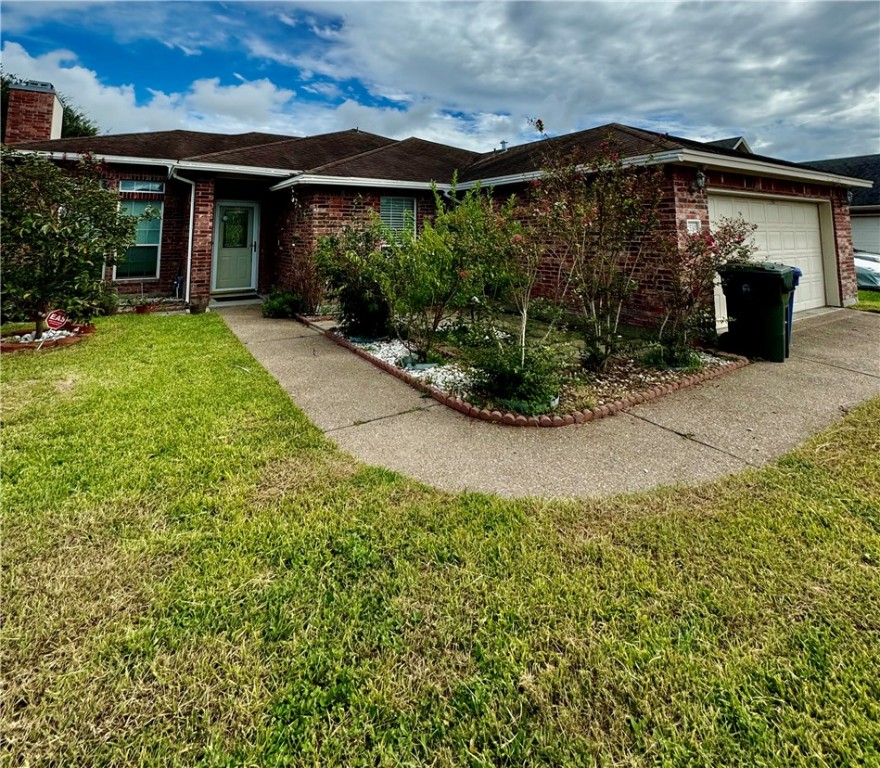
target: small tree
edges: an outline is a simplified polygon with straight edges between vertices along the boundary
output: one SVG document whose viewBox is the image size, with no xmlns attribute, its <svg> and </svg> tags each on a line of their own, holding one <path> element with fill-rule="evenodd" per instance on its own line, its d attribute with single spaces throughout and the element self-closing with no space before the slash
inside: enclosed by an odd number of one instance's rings
<svg viewBox="0 0 880 768">
<path fill-rule="evenodd" d="M 651 246 L 658 222 L 658 211 L 662 196 L 662 169 L 626 167 L 612 140 L 607 139 L 595 155 L 589 156 L 577 149 L 559 153 L 548 152 L 541 179 L 533 183 L 531 197 L 531 219 L 536 238 L 544 243 L 545 256 L 557 262 L 558 276 L 554 299 L 579 308 L 583 322 L 585 346 L 584 363 L 594 370 L 602 370 L 617 348 L 620 319 L 624 305 L 637 288 L 636 274 L 645 253 Z"/>
<path fill-rule="evenodd" d="M 658 333 L 664 363 L 671 365 L 686 365 L 692 353 L 691 346 L 694 337 L 706 332 L 709 323 L 714 330 L 713 299 L 717 273 L 725 264 L 749 261 L 757 249 L 750 237 L 757 227 L 740 219 L 723 218 L 713 230 L 703 230 L 697 233 L 675 233 L 659 248 L 663 260 L 656 275 L 664 277 L 667 287 L 661 292 L 664 312 L 664 318 Z"/>
<path fill-rule="evenodd" d="M 497 207 L 489 194 L 477 187 L 467 191 L 462 198 L 456 200 L 454 183 L 451 195 L 447 199 L 434 189 L 436 212 L 432 221 L 426 221 L 416 238 L 386 231 L 387 246 L 378 259 L 381 285 L 392 309 L 395 325 L 411 352 L 424 360 L 434 347 L 437 334 L 445 321 L 468 310 L 479 314 L 507 295 L 515 266 L 513 240 L 520 227 L 513 217 L 513 198 Z"/>
<path fill-rule="evenodd" d="M 100 164 L 84 159 L 71 170 L 65 170 L 41 156 L 19 154 L 4 147 L 2 162 L 2 218 L 3 252 L 1 301 L 4 315 L 13 307 L 34 322 L 36 339 L 41 336 L 44 317 L 54 307 L 62 307 L 78 318 L 85 319 L 95 314 L 101 300 L 103 266 L 133 243 L 137 219 L 120 212 L 117 193 L 104 187 Z"/>
<path fill-rule="evenodd" d="M 332 295 L 340 302 L 341 326 L 348 334 L 372 337 L 385 336 L 391 330 L 391 311 L 380 281 L 379 261 L 386 237 L 380 221 L 369 219 L 343 226 L 338 234 L 324 236 L 319 239 L 315 253 L 317 273 L 328 285 Z"/>
</svg>

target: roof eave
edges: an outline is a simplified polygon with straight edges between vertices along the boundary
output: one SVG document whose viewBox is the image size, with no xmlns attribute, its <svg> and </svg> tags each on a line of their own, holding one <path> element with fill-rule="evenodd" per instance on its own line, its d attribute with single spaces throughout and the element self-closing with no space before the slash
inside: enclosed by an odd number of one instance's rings
<svg viewBox="0 0 880 768">
<path fill-rule="evenodd" d="M 744 155 L 740 158 L 682 148 L 649 155 L 639 155 L 623 158 L 622 162 L 623 166 L 668 164 L 672 163 L 693 165 L 717 170 L 742 172 L 755 175 L 770 176 L 808 182 L 858 188 L 870 188 L 874 185 L 872 181 L 808 169 L 780 165 Z M 458 189 L 467 189 L 478 184 L 482 186 L 496 186 L 526 182 L 541 177 L 543 171 L 534 171 L 525 173 L 515 174 L 465 182 L 458 185 Z"/>
<path fill-rule="evenodd" d="M 338 186 L 373 187 L 418 190 L 429 190 L 433 188 L 441 190 L 451 190 L 451 184 L 447 183 L 361 177 L 326 176 L 318 174 L 311 174 L 303 173 L 278 183 L 270 187 L 270 191 L 276 191 L 291 187 L 308 184 Z"/>
<path fill-rule="evenodd" d="M 92 153 L 50 151 L 21 149 L 17 151 L 23 154 L 34 154 L 44 156 L 53 160 L 63 160 L 76 161 L 89 157 L 111 164 L 158 166 L 188 170 L 230 173 L 259 176 L 282 177 L 288 177 L 296 171 L 275 168 L 199 162 L 164 158 L 150 158 Z"/>
</svg>

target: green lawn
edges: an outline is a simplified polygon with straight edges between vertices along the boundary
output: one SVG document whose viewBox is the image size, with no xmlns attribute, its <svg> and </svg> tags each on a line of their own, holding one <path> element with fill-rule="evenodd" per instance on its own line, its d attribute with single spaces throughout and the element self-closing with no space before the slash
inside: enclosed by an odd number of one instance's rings
<svg viewBox="0 0 880 768">
<path fill-rule="evenodd" d="M 880 291 L 866 290 L 858 290 L 858 303 L 852 308 L 856 309 L 874 312 L 880 312 Z"/>
<path fill-rule="evenodd" d="M 866 405 L 774 466 L 705 486 L 583 502 L 508 501 L 481 495 L 440 493 L 389 472 L 360 465 L 330 445 L 214 316 L 121 316 L 101 321 L 98 335 L 70 348 L 2 359 L 3 395 L 3 762 L 10 765 L 216 766 L 880 766 L 880 400 Z"/>
</svg>

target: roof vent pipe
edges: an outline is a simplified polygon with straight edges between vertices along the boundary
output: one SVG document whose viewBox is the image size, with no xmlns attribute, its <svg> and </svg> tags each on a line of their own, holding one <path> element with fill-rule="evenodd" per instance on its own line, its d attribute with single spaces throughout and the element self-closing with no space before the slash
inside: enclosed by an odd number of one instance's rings
<svg viewBox="0 0 880 768">
<path fill-rule="evenodd" d="M 508 143 L 505 139 L 500 142 L 502 152 L 506 152 Z"/>
</svg>

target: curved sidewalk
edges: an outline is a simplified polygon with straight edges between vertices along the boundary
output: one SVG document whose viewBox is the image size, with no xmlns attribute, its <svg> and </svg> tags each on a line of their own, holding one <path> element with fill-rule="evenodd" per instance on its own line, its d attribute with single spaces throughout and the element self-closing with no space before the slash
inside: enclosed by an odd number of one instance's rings
<svg viewBox="0 0 880 768">
<path fill-rule="evenodd" d="M 481 491 L 511 496 L 582 497 L 643 490 L 666 484 L 694 484 L 764 464 L 795 447 L 807 437 L 830 424 L 853 405 L 880 394 L 880 315 L 850 310 L 831 311 L 795 322 L 791 357 L 785 364 L 755 363 L 714 380 L 679 391 L 616 416 L 583 425 L 549 429 L 515 428 L 472 420 L 426 397 L 327 339 L 321 333 L 294 321 L 263 319 L 256 307 L 224 309 L 220 315 L 257 360 L 271 373 L 310 419 L 342 448 L 367 463 L 386 467 L 442 489 Z"/>
</svg>

